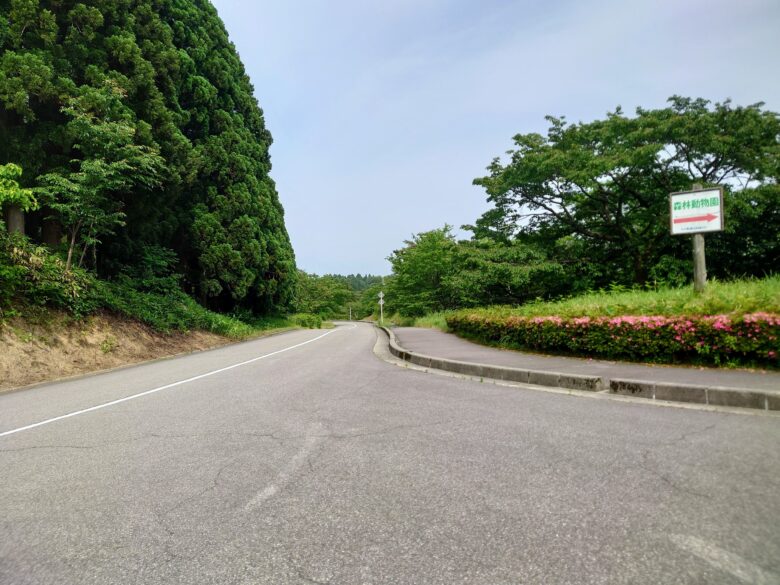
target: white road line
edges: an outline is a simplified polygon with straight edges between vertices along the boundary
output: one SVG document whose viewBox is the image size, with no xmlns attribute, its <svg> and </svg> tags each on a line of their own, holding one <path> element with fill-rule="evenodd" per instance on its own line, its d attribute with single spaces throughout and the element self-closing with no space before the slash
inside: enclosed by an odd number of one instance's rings
<svg viewBox="0 0 780 585">
<path fill-rule="evenodd" d="M 272 497 L 285 485 L 289 482 L 292 476 L 304 463 L 306 459 L 316 445 L 321 441 L 323 437 L 318 435 L 309 435 L 304 444 L 277 475 L 274 482 L 271 483 L 258 493 L 245 506 L 245 511 L 250 511 L 259 507 L 267 500 Z"/>
<path fill-rule="evenodd" d="M 717 569 L 729 574 L 742 582 L 752 585 L 780 585 L 780 576 L 770 572 L 735 554 L 721 548 L 708 541 L 693 536 L 683 535 L 670 535 L 670 539 L 679 547 L 700 558 Z"/>
<path fill-rule="evenodd" d="M 201 379 L 258 361 L 308 344 L 316 341 L 338 330 L 339 329 L 333 329 L 317 337 L 301 343 L 254 358 L 196 376 L 175 382 L 133 395 L 80 410 L 0 433 L 0 438 L 69 418 L 98 410 L 145 396 Z"/>
</svg>

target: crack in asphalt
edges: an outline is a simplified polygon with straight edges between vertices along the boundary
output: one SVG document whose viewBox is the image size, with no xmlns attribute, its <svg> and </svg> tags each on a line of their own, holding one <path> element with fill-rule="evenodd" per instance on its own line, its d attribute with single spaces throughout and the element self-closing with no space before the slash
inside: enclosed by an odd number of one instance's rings
<svg viewBox="0 0 780 585">
<path fill-rule="evenodd" d="M 700 498 L 708 498 L 709 495 L 683 486 L 677 483 L 666 474 L 651 466 L 648 461 L 649 451 L 644 451 L 641 456 L 641 461 L 638 465 L 639 468 L 659 478 L 664 483 L 675 490 L 679 491 L 688 495 Z"/>
<path fill-rule="evenodd" d="M 708 498 L 709 494 L 703 493 L 681 485 L 671 478 L 668 474 L 664 473 L 651 464 L 649 460 L 653 449 L 651 448 L 645 448 L 640 455 L 640 461 L 637 466 L 647 472 L 662 480 L 661 481 L 673 489 L 691 496 L 701 498 Z M 716 427 L 718 423 L 713 423 L 704 427 L 684 432 L 670 441 L 657 443 L 652 446 L 657 447 L 672 447 L 684 442 L 691 437 L 697 435 L 702 434 Z"/>
<path fill-rule="evenodd" d="M 661 447 L 674 446 L 684 441 L 693 436 L 699 435 L 711 430 L 717 426 L 719 422 L 716 422 L 700 428 L 687 431 L 668 441 L 655 442 L 650 445 L 652 447 Z"/>
<path fill-rule="evenodd" d="M 157 510 L 152 511 L 155 523 L 162 529 L 167 537 L 162 540 L 162 546 L 166 557 L 165 561 L 167 565 L 178 560 L 191 560 L 195 557 L 189 558 L 176 552 L 173 548 L 173 543 L 169 540 L 176 537 L 176 532 L 167 522 L 166 517 L 189 502 L 193 501 L 212 491 L 218 487 L 220 479 L 225 470 L 236 463 L 238 458 L 226 463 L 219 468 L 208 486 L 197 493 L 181 499 L 171 506 L 161 511 Z"/>
<path fill-rule="evenodd" d="M 93 450 L 116 446 L 125 445 L 146 440 L 155 439 L 185 439 L 200 438 L 216 436 L 241 436 L 271 439 L 282 445 L 285 439 L 274 433 L 240 432 L 233 431 L 229 432 L 218 432 L 183 434 L 163 434 L 151 433 L 129 439 L 122 441 L 108 441 L 100 444 L 84 445 L 36 445 L 14 448 L 0 449 L 0 453 L 5 453 L 20 452 L 34 450 L 44 450 L 48 449 L 53 450 L 61 449 L 84 450 Z"/>
<path fill-rule="evenodd" d="M 177 502 L 177 503 L 163 511 L 163 516 L 167 516 L 183 506 L 187 503 L 196 499 L 217 488 L 221 477 L 225 470 L 235 464 L 239 460 L 236 458 L 222 465 L 214 476 L 210 485 L 195 494 L 188 496 Z"/>
<path fill-rule="evenodd" d="M 304 569 L 294 562 L 291 556 L 287 556 L 287 563 L 296 575 L 300 580 L 306 583 L 310 583 L 316 585 L 337 585 L 331 580 L 326 581 L 322 581 L 315 579 L 311 577 L 305 573 Z"/>
</svg>

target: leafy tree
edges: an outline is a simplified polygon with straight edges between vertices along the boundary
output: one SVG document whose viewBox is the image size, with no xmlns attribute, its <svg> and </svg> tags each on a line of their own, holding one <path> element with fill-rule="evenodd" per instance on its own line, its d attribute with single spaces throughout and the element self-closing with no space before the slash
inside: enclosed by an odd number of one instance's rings
<svg viewBox="0 0 780 585">
<path fill-rule="evenodd" d="M 443 286 L 448 290 L 452 308 L 507 304 L 519 304 L 537 298 L 551 298 L 569 291 L 571 286 L 565 269 L 561 264 L 549 260 L 541 249 L 519 242 L 497 242 L 487 239 L 458 243 L 455 259 L 455 270 L 445 279 Z"/>
<path fill-rule="evenodd" d="M 776 183 L 736 192 L 731 196 L 725 231 L 718 237 L 707 243 L 708 269 L 713 273 L 727 277 L 762 276 L 780 271 L 780 191 L 780 185 Z"/>
<path fill-rule="evenodd" d="M 364 318 L 375 314 L 379 314 L 378 296 L 380 292 L 386 292 L 392 289 L 393 276 L 384 277 L 384 283 L 381 278 L 361 291 L 356 301 L 354 309 L 354 315 L 358 318 Z M 394 305 L 394 299 L 393 295 L 385 296 L 385 313 L 389 314 L 399 311 Z"/>
<path fill-rule="evenodd" d="M 0 0 L 0 161 L 19 161 L 26 169 L 22 186 L 31 187 L 36 177 L 46 175 L 46 183 L 59 180 L 58 195 L 39 211 L 32 211 L 30 225 L 39 226 L 44 218 L 64 213 L 75 195 L 107 215 L 98 233 L 86 234 L 92 221 L 83 217 L 77 240 L 100 250 L 98 272 L 112 278 L 137 266 L 145 251 L 154 247 L 173 250 L 184 288 L 211 308 L 263 312 L 287 308 L 292 301 L 297 275 L 294 255 L 284 223 L 284 213 L 270 175 L 270 136 L 243 66 L 213 5 L 198 0 L 156 1 Z M 134 134 L 128 145 L 160 153 L 166 168 L 158 183 L 137 182 L 130 188 L 112 183 L 121 174 L 85 161 L 104 159 L 108 165 L 123 159 L 89 152 L 73 145 L 90 146 L 90 124 L 77 125 L 64 106 L 76 98 L 99 119 L 124 126 L 120 136 Z M 100 91 L 110 85 L 122 91 L 121 103 L 100 104 Z M 99 115 L 100 105 L 112 106 Z"/>
<path fill-rule="evenodd" d="M 418 316 L 432 311 L 498 304 L 517 304 L 538 298 L 551 298 L 570 291 L 569 274 L 564 266 L 549 259 L 547 254 L 540 248 L 520 242 L 497 242 L 489 238 L 457 242 L 448 225 L 443 228 L 415 235 L 403 249 L 395 251 L 390 260 L 393 267 L 393 274 L 387 285 L 388 310 L 397 311 L 405 316 Z"/>
<path fill-rule="evenodd" d="M 152 188 L 159 186 L 165 163 L 154 148 L 134 143 L 136 132 L 134 126 L 122 117 L 121 90 L 110 85 L 104 90 L 85 89 L 79 97 L 70 99 L 62 111 L 70 118 L 68 129 L 74 140 L 74 146 L 84 157 L 72 161 L 72 168 L 49 173 L 39 178 L 49 198 L 49 205 L 59 216 L 68 233 L 68 247 L 66 270 L 70 270 L 76 248 L 81 248 L 78 266 L 82 266 L 87 250 L 91 247 L 95 250 L 102 236 L 113 233 L 117 226 L 124 225 L 125 214 L 120 210 L 119 196 L 137 187 Z"/>
<path fill-rule="evenodd" d="M 345 276 L 339 275 L 325 275 L 328 276 L 333 276 L 344 280 L 353 291 L 357 292 L 361 292 L 373 285 L 382 281 L 382 277 L 368 274 L 365 275 L 359 274 L 350 274 Z"/>
<path fill-rule="evenodd" d="M 14 206 L 23 211 L 30 211 L 38 208 L 38 203 L 33 193 L 33 189 L 26 189 L 19 186 L 19 180 L 23 172 L 21 167 L 12 163 L 0 165 L 0 209 L 5 205 Z"/>
<path fill-rule="evenodd" d="M 346 317 L 349 311 L 349 305 L 356 300 L 356 295 L 344 277 L 333 275 L 318 276 L 314 274 L 309 274 L 303 271 L 299 271 L 298 286 L 295 307 L 298 312 L 316 314 L 325 318 Z"/>
<path fill-rule="evenodd" d="M 638 109 L 635 118 L 625 117 L 619 108 L 605 119 L 587 123 L 569 124 L 562 118 L 549 117 L 550 126 L 547 135 L 518 134 L 507 164 L 496 158 L 488 168 L 490 174 L 473 182 L 484 187 L 494 207 L 472 226 L 476 236 L 504 240 L 518 236 L 554 250 L 559 239 L 572 236 L 581 242 L 582 259 L 609 268 L 608 280 L 627 283 L 645 283 L 655 265 L 681 245 L 668 236 L 668 193 L 690 189 L 695 182 L 704 186 L 721 185 L 727 188 L 726 213 L 730 213 L 737 192 L 749 200 L 756 189 L 775 184 L 780 176 L 780 120 L 777 114 L 764 110 L 761 103 L 742 107 L 674 96 L 668 107 L 656 110 Z"/>
<path fill-rule="evenodd" d="M 451 226 L 446 225 L 442 228 L 413 235 L 411 240 L 405 241 L 406 247 L 395 251 L 389 258 L 393 271 L 393 279 L 387 295 L 392 298 L 393 307 L 403 314 L 409 316 L 419 316 L 429 312 L 450 308 L 452 304 L 449 292 L 444 285 L 447 280 L 455 271 L 457 246 Z"/>
</svg>

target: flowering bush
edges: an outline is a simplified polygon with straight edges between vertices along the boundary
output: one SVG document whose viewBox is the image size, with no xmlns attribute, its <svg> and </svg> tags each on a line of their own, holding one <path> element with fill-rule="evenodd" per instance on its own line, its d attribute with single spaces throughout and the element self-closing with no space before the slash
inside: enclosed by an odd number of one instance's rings
<svg viewBox="0 0 780 585">
<path fill-rule="evenodd" d="M 779 367 L 778 351 L 780 331 L 780 315 L 760 312 L 734 317 L 727 315 L 679 317 L 638 316 L 561 318 L 557 316 L 533 317 L 522 317 L 496 311 L 461 311 L 448 316 L 446 320 L 451 331 L 482 341 L 547 352 L 564 353 L 655 362 L 691 362 L 717 364 L 726 363 L 760 364 Z"/>
</svg>

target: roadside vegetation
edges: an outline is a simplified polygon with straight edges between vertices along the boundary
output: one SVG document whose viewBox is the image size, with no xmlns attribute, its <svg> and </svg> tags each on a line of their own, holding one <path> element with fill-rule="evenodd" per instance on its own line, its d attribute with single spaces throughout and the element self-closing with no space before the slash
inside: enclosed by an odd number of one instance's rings
<svg viewBox="0 0 780 585">
<path fill-rule="evenodd" d="M 778 334 L 780 330 L 780 315 L 761 312 L 741 315 L 679 316 L 675 317 L 653 316 L 577 317 L 564 318 L 557 316 L 524 317 L 486 310 L 453 313 L 445 318 L 450 330 L 469 338 L 506 347 L 546 352 L 664 363 L 686 362 L 711 365 L 778 367 Z"/>
<path fill-rule="evenodd" d="M 618 291 L 593 293 L 555 302 L 536 302 L 517 307 L 496 307 L 440 313 L 417 321 L 420 326 L 437 326 L 478 341 L 518 349 L 667 363 L 686 362 L 715 365 L 779 367 L 778 352 L 780 333 L 780 276 L 760 280 L 752 279 L 726 283 L 712 282 L 704 294 L 696 295 L 691 287 L 653 291 Z"/>
<path fill-rule="evenodd" d="M 79 315 L 105 308 L 138 319 L 162 331 L 202 328 L 238 338 L 277 322 L 277 315 L 292 312 L 298 272 L 271 172 L 269 149 L 272 140 L 243 65 L 213 5 L 186 0 L 170 5 L 141 0 L 129 11 L 103 0 L 84 5 L 43 0 L 36 2 L 0 2 L 0 217 L 5 225 L 0 231 L 28 237 L 0 244 L 6 249 L 0 278 L 6 313 L 11 298 L 18 313 L 27 302 L 64 308 Z"/>
<path fill-rule="evenodd" d="M 36 245 L 20 234 L 9 234 L 0 228 L 0 321 L 33 313 L 39 321 L 47 309 L 64 313 L 76 319 L 106 311 L 143 323 L 164 334 L 179 331 L 203 330 L 237 340 L 245 339 L 269 330 L 312 325 L 298 322 L 294 317 L 280 316 L 255 316 L 251 312 L 223 314 L 208 310 L 182 291 L 178 284 L 179 277 L 163 264 L 142 272 L 123 273 L 113 280 L 102 280 L 83 268 L 66 267 L 66 261 L 43 246 Z"/>
<path fill-rule="evenodd" d="M 457 240 L 450 225 L 417 234 L 389 256 L 394 273 L 386 279 L 386 313 L 393 324 L 435 327 L 491 343 L 546 352 L 656 361 L 777 366 L 780 313 L 780 184 L 780 117 L 759 104 L 742 106 L 674 96 L 665 109 L 640 109 L 630 118 L 618 108 L 602 120 L 575 124 L 550 116 L 548 134 L 518 134 L 507 157 L 493 159 L 486 176 L 473 181 L 484 188 L 492 207 L 472 225 L 461 226 L 474 234 L 470 240 Z M 704 294 L 693 294 L 690 238 L 669 235 L 669 192 L 692 190 L 695 186 L 724 188 L 725 231 L 706 235 L 707 269 L 710 281 Z"/>
<path fill-rule="evenodd" d="M 375 308 L 378 294 L 382 287 L 382 277 L 373 275 L 351 274 L 346 276 L 342 275 L 327 274 L 322 276 L 299 271 L 294 307 L 302 316 L 298 318 L 310 322 L 334 319 L 362 319 L 371 315 Z M 303 316 L 308 316 L 305 320 Z"/>
<path fill-rule="evenodd" d="M 703 294 L 696 294 L 691 286 L 675 288 L 660 288 L 656 290 L 621 290 L 620 286 L 612 290 L 597 291 L 555 301 L 534 301 L 518 306 L 498 306 L 457 311 L 444 311 L 430 314 L 414 319 L 414 325 L 421 327 L 446 328 L 446 319 L 453 314 L 485 314 L 522 317 L 539 317 L 556 316 L 562 318 L 589 317 L 594 318 L 628 315 L 635 316 L 701 316 L 725 314 L 735 317 L 758 312 L 780 313 L 780 275 L 761 279 L 745 279 L 728 282 L 711 281 Z"/>
</svg>

